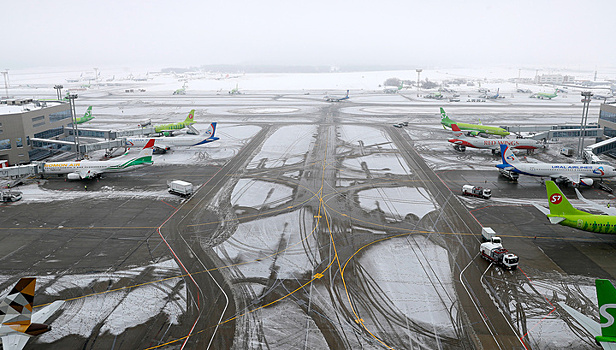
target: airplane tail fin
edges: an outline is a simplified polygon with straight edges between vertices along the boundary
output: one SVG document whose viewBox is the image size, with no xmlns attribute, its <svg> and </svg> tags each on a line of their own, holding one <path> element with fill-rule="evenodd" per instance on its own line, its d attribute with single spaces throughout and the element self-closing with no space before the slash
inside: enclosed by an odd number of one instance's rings
<svg viewBox="0 0 616 350">
<path fill-rule="evenodd" d="M 597 279 L 595 282 L 600 316 L 601 336 L 596 338 L 597 341 L 609 341 L 613 342 L 616 335 L 616 327 L 614 315 L 616 314 L 616 290 L 613 284 L 608 279 Z M 608 337 L 612 340 L 604 339 L 600 339 L 603 337 Z M 611 311 L 607 310 L 611 309 Z"/>
<path fill-rule="evenodd" d="M 155 143 L 155 139 L 149 139 L 145 146 L 144 147 L 140 152 L 135 160 L 139 161 L 140 164 L 146 163 L 149 164 L 154 163 L 152 162 L 153 148 Z"/>
<path fill-rule="evenodd" d="M 349 96 L 349 91 L 351 90 L 347 90 L 346 92 L 346 96 L 344 97 L 348 98 Z"/>
<path fill-rule="evenodd" d="M 5 325 L 17 325 L 26 326 L 30 325 L 31 321 L 36 280 L 35 278 L 21 278 L 4 299 L 0 303 L 0 324 Z"/>
<path fill-rule="evenodd" d="M 514 154 L 509 146 L 501 143 L 500 147 L 502 164 L 504 166 L 511 166 L 514 164 L 518 163 L 517 158 Z"/>
<path fill-rule="evenodd" d="M 440 109 L 441 119 L 444 120 L 449 120 L 449 119 L 446 113 L 442 107 Z"/>
<path fill-rule="evenodd" d="M 452 130 L 454 134 L 454 136 L 458 137 L 462 137 L 463 136 L 463 132 L 458 126 L 456 123 L 452 123 L 451 126 Z"/>
<path fill-rule="evenodd" d="M 194 115 L 195 111 L 194 109 L 190 111 L 187 117 L 184 122 L 186 124 L 191 124 L 195 123 L 194 119 Z"/>
<path fill-rule="evenodd" d="M 200 145 L 215 141 L 220 139 L 217 137 L 215 137 L 215 133 L 217 125 L 217 122 L 212 122 L 204 134 L 206 138 L 194 145 Z"/>
<path fill-rule="evenodd" d="M 568 215 L 590 215 L 589 213 L 575 209 L 570 203 L 567 198 L 553 181 L 545 181 L 550 212 L 551 215 L 561 216 Z"/>
<path fill-rule="evenodd" d="M 92 106 L 89 106 L 84 115 L 84 119 L 89 120 L 87 119 L 92 119 Z"/>
</svg>

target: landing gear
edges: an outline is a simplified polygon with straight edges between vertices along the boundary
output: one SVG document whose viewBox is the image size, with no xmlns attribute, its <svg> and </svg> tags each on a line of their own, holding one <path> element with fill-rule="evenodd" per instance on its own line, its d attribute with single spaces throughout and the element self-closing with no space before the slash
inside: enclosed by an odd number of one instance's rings
<svg viewBox="0 0 616 350">
<path fill-rule="evenodd" d="M 456 151 L 465 152 L 466 147 L 462 145 L 455 145 L 453 146 Z"/>
</svg>

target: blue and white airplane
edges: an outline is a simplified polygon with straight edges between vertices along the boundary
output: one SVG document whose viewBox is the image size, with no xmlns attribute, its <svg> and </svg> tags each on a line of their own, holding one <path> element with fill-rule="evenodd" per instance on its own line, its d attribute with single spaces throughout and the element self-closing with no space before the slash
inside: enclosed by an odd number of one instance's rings
<svg viewBox="0 0 616 350">
<path fill-rule="evenodd" d="M 520 163 L 508 145 L 500 145 L 502 161 L 502 163 L 496 165 L 497 168 L 524 175 L 543 177 L 549 177 L 556 182 L 571 184 L 575 187 L 579 187 L 581 185 L 592 186 L 594 182 L 593 178 L 608 178 L 616 176 L 616 172 L 615 168 L 609 165 L 601 164 L 586 164 L 564 163 Z"/>
<path fill-rule="evenodd" d="M 215 135 L 217 123 L 213 121 L 203 135 L 198 137 L 170 137 L 148 138 L 126 138 L 126 144 L 128 148 L 135 147 L 140 147 L 146 144 L 148 140 L 153 139 L 154 141 L 154 148 L 169 150 L 173 146 L 181 146 L 188 147 L 201 145 L 219 140 Z"/>
</svg>

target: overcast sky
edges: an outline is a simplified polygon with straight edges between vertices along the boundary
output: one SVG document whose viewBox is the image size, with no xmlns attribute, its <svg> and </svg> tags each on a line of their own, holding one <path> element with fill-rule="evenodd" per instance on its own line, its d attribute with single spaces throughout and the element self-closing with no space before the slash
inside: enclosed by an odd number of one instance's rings
<svg viewBox="0 0 616 350">
<path fill-rule="evenodd" d="M 467 66 L 569 66 L 586 69 L 615 66 L 616 45 L 612 42 L 616 1 L 427 1 L 338 1 L 334 0 L 286 1 L 255 0 L 205 1 L 73 1 L 55 0 L 51 1 L 5 1 L 2 6 L 1 28 L 3 40 L 0 58 L 1 69 L 55 66 L 144 66 L 177 67 L 210 64 L 352 65 Z"/>
</svg>

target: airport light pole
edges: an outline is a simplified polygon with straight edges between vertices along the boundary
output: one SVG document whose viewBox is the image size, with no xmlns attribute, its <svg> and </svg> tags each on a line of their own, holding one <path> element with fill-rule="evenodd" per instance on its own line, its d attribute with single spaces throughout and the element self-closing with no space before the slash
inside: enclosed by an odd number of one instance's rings
<svg viewBox="0 0 616 350">
<path fill-rule="evenodd" d="M 58 101 L 61 101 L 61 91 L 63 87 L 63 85 L 55 85 L 54 88 L 55 89 L 57 90 L 57 95 Z"/>
<path fill-rule="evenodd" d="M 417 86 L 419 92 L 420 86 L 420 74 L 422 71 L 422 69 L 416 69 L 417 75 L 418 75 L 417 82 Z"/>
<path fill-rule="evenodd" d="M 578 156 L 578 160 L 582 159 L 582 153 L 584 145 L 584 140 L 587 121 L 588 117 L 589 107 L 591 100 L 592 92 L 588 91 L 585 91 L 580 94 L 584 97 L 581 101 L 583 104 L 582 118 L 580 128 L 580 135 L 577 152 Z"/>
<path fill-rule="evenodd" d="M 79 146 L 78 128 L 77 126 L 76 119 L 75 104 L 74 100 L 79 97 L 78 96 L 77 94 L 69 94 L 68 96 L 72 117 L 72 126 L 73 132 L 76 151 L 76 154 L 77 160 L 81 160 L 81 156 Z"/>
<path fill-rule="evenodd" d="M 4 77 L 4 81 L 6 97 L 7 99 L 9 98 L 8 91 L 8 70 L 1 72 L 2 73 Z"/>
</svg>

